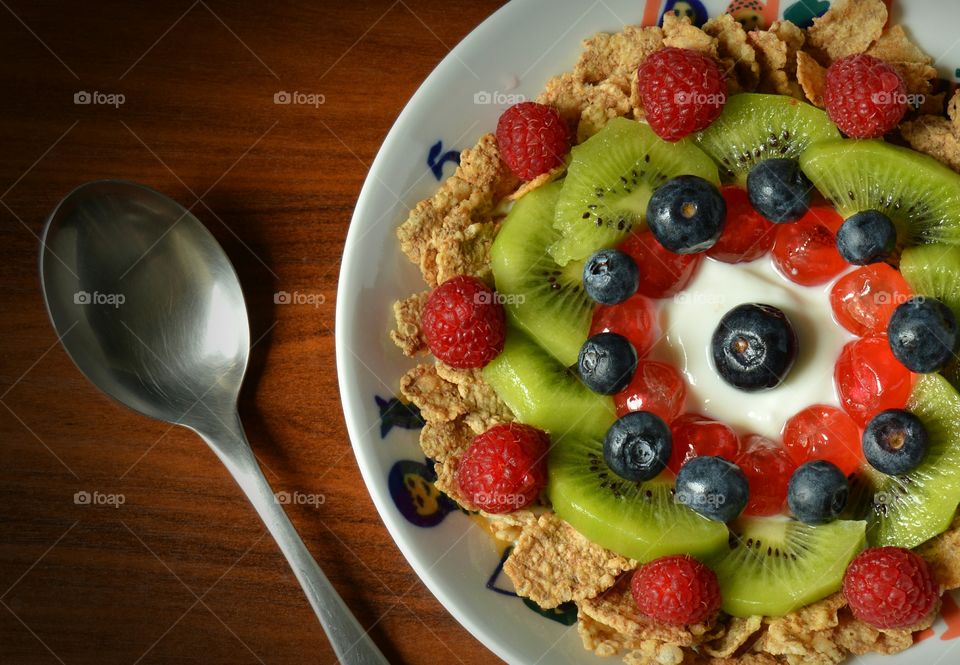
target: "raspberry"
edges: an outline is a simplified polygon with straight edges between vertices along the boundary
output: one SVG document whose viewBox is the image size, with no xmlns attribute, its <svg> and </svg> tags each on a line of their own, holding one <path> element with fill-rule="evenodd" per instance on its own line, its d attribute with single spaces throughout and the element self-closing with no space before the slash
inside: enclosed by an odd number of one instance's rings
<svg viewBox="0 0 960 665">
<path fill-rule="evenodd" d="M 776 235 L 776 226 L 755 210 L 751 204 L 746 190 L 739 186 L 729 185 L 721 188 L 721 193 L 727 205 L 727 220 L 722 233 L 715 245 L 706 252 L 707 256 L 723 262 L 733 264 L 753 261 L 761 257 L 772 249 Z"/>
<path fill-rule="evenodd" d="M 707 418 L 698 414 L 684 414 L 671 422 L 672 440 L 671 456 L 666 467 L 676 474 L 687 461 L 698 456 L 719 456 L 734 463 L 740 455 L 740 443 L 733 429 L 724 423 Z"/>
<path fill-rule="evenodd" d="M 476 437 L 462 457 L 456 472 L 456 479 L 460 489 L 471 502 L 486 512 L 497 514 L 510 512 L 523 508 L 536 499 L 547 482 L 547 457 L 550 441 L 546 433 L 530 426 L 516 423 L 496 425 Z"/>
<path fill-rule="evenodd" d="M 618 417 L 634 411 L 649 411 L 669 423 L 680 413 L 686 398 L 686 382 L 677 369 L 667 363 L 652 361 L 640 361 L 628 386 L 613 397 Z"/>
<path fill-rule="evenodd" d="M 760 435 L 752 434 L 744 438 L 741 442 L 742 453 L 736 462 L 748 479 L 749 487 L 749 501 L 743 512 L 744 516 L 768 516 L 782 512 L 787 497 L 789 480 L 797 466 L 780 444 Z"/>
<path fill-rule="evenodd" d="M 853 340 L 844 346 L 834 368 L 834 380 L 841 405 L 860 427 L 864 427 L 881 410 L 904 408 L 912 388 L 912 374 L 894 357 L 885 334 Z"/>
<path fill-rule="evenodd" d="M 783 428 L 783 445 L 787 453 L 798 466 L 812 460 L 825 460 L 835 464 L 846 476 L 855 471 L 863 462 L 860 432 L 856 424 L 848 414 L 833 406 L 818 404 L 803 409 L 788 420 Z"/>
<path fill-rule="evenodd" d="M 656 307 L 650 299 L 642 295 L 636 294 L 620 304 L 610 306 L 598 305 L 594 310 L 589 336 L 605 332 L 615 332 L 627 338 L 633 345 L 639 358 L 643 358 L 656 341 L 660 334 Z"/>
<path fill-rule="evenodd" d="M 687 254 L 676 254 L 664 248 L 648 229 L 639 233 L 630 233 L 617 248 L 631 256 L 636 263 L 639 271 L 639 284 L 638 293 L 651 298 L 665 298 L 673 296 L 684 289 L 692 279 L 703 257 L 703 253 Z"/>
<path fill-rule="evenodd" d="M 835 234 L 843 220 L 832 207 L 814 206 L 800 219 L 795 222 L 779 225 L 773 250 L 774 264 L 787 279 L 803 286 L 814 286 L 828 281 L 849 266 L 840 255 L 836 247 Z"/>
<path fill-rule="evenodd" d="M 506 334 L 505 312 L 495 295 L 481 280 L 470 276 L 456 276 L 438 286 L 429 296 L 423 310 L 422 319 L 422 330 L 430 351 L 440 360 L 454 368 L 481 368 L 502 351 Z"/>
<path fill-rule="evenodd" d="M 854 615 L 858 619 L 881 629 L 896 629 L 914 626 L 926 617 L 935 607 L 938 597 L 938 590 L 925 560 L 913 552 L 898 547 L 882 547 L 865 549 L 848 565 L 843 582 L 843 593 Z"/>
<path fill-rule="evenodd" d="M 561 164 L 570 147 L 569 132 L 558 111 L 552 107 L 533 102 L 521 102 L 507 109 L 500 117 L 496 131 L 496 136 L 502 158 L 514 174 L 520 179 L 529 181 Z"/>
<path fill-rule="evenodd" d="M 885 333 L 889 320 L 897 306 L 910 299 L 911 289 L 899 271 L 883 263 L 876 263 L 855 270 L 841 277 L 831 289 L 830 298 L 834 316 L 838 323 L 856 335 L 861 336 Z"/>
<path fill-rule="evenodd" d="M 647 121 L 656 134 L 668 141 L 676 141 L 691 133 L 704 129 L 719 116 L 726 102 L 727 86 L 723 73 L 715 60 L 699 52 L 688 49 L 669 47 L 654 52 L 640 65 L 638 73 L 638 91 L 643 103 Z"/>
<path fill-rule="evenodd" d="M 658 621 L 672 625 L 687 625 L 700 623 L 708 619 L 721 607 L 721 594 L 716 574 L 709 568 L 690 556 L 680 555 L 658 558 L 642 566 L 632 575 L 631 590 L 637 607 L 640 612 Z"/>
<path fill-rule="evenodd" d="M 903 78 L 890 64 L 871 56 L 859 54 L 842 58 L 831 64 L 826 73 L 826 84 L 824 92 L 824 103 L 830 119 L 847 135 L 854 138 L 873 138 L 882 136 L 897 126 L 907 110 L 907 90 Z"/>
</svg>

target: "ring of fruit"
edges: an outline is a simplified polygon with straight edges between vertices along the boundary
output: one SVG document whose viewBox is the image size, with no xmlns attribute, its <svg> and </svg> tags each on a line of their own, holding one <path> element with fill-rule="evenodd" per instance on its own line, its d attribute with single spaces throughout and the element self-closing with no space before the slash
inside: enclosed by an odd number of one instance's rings
<svg viewBox="0 0 960 665">
<path fill-rule="evenodd" d="M 728 93 L 726 76 L 715 58 L 695 50 L 666 46 L 645 57 L 635 79 L 646 122 L 616 116 L 576 146 L 558 109 L 530 101 L 503 113 L 495 133 L 501 159 L 525 186 L 496 230 L 488 255 L 493 284 L 466 273 L 445 280 L 420 301 L 419 333 L 446 373 L 473 374 L 509 411 L 508 422 L 494 422 L 442 465 L 453 477 L 445 488 L 463 504 L 491 516 L 514 515 L 521 530 L 546 508 L 631 573 L 630 593 L 636 612 L 659 625 L 688 626 L 726 617 L 781 617 L 839 592 L 855 618 L 879 630 L 913 629 L 932 619 L 942 587 L 916 549 L 950 528 L 960 502 L 960 395 L 956 393 L 960 273 L 960 176 L 930 157 L 880 139 L 899 125 L 907 110 L 902 75 L 888 63 L 863 53 L 836 59 L 826 72 L 825 111 L 783 94 Z M 406 394 L 421 407 L 430 399 L 413 389 Z"/>
</svg>

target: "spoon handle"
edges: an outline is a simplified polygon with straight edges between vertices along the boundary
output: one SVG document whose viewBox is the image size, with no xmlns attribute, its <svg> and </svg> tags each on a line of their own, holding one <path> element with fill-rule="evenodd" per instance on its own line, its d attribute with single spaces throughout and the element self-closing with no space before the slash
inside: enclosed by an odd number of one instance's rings
<svg viewBox="0 0 960 665">
<path fill-rule="evenodd" d="M 326 633 L 340 665 L 390 665 L 388 661 L 356 619 L 315 561 L 277 500 L 258 464 L 246 438 L 238 414 L 234 413 L 225 423 L 215 418 L 204 429 L 194 428 L 223 462 L 254 507 L 285 556 Z"/>
</svg>

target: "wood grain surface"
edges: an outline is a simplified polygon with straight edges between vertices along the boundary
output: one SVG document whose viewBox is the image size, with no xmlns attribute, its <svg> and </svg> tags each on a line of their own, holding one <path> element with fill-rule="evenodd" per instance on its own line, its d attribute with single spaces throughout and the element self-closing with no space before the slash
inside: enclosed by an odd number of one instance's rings
<svg viewBox="0 0 960 665">
<path fill-rule="evenodd" d="M 113 403 L 85 381 L 58 344 L 43 308 L 37 273 L 38 232 L 56 201 L 82 181 L 113 176 L 141 181 L 189 205 L 223 245 L 238 270 L 248 301 L 255 347 L 240 409 L 248 435 L 275 489 L 325 495 L 323 506 L 290 506 L 287 512 L 328 575 L 393 664 L 500 662 L 453 620 L 418 580 L 388 535 L 361 481 L 343 423 L 334 365 L 334 304 L 340 257 L 352 210 L 368 168 L 389 128 L 416 88 L 453 45 L 501 4 L 496 1 L 232 2 L 217 0 L 67 2 L 4 0 L 0 3 L 0 286 L 0 500 L 0 664 L 295 664 L 336 662 L 317 622 L 279 551 L 214 455 L 192 433 L 145 419 Z M 326 304 L 318 308 L 274 305 L 274 292 L 294 289 L 324 295 Z M 273 96 L 282 90 L 324 95 L 323 105 L 276 105 Z M 121 105 L 73 103 L 80 91 L 100 93 L 99 101 L 124 99 Z M 98 505 L 76 503 L 77 492 L 97 493 Z"/>
</svg>

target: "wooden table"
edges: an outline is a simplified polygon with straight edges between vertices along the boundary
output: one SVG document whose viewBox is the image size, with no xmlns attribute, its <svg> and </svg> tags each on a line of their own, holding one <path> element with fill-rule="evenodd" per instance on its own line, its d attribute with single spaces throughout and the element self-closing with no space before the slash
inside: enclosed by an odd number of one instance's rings
<svg viewBox="0 0 960 665">
<path fill-rule="evenodd" d="M 241 409 L 251 441 L 275 489 L 325 494 L 323 506 L 290 506 L 287 512 L 335 585 L 393 663 L 485 663 L 497 660 L 451 618 L 414 575 L 385 530 L 362 484 L 341 416 L 334 361 L 334 305 L 340 255 L 355 200 L 382 139 L 411 94 L 449 49 L 501 4 L 498 0 L 319 2 L 227 2 L 220 0 L 57 2 L 0 1 L 0 218 L 0 305 L 3 346 L 0 371 L 0 664 L 202 663 L 206 665 L 334 663 L 334 659 L 317 622 L 278 550 L 217 459 L 193 434 L 136 416 L 100 394 L 79 374 L 56 340 L 43 308 L 37 274 L 38 232 L 57 200 L 82 181 L 111 176 L 139 180 L 192 208 L 224 246 L 241 277 L 249 305 L 255 346 Z M 294 289 L 324 294 L 327 303 L 319 308 L 274 305 L 274 292 Z M 274 95 L 282 91 L 324 95 L 321 106 L 274 104 Z M 74 103 L 84 91 L 92 104 Z"/>
</svg>

